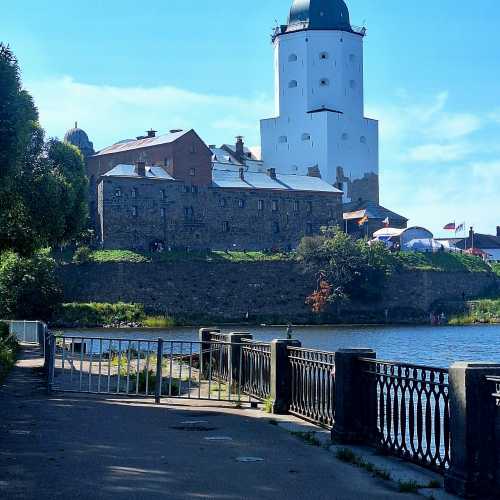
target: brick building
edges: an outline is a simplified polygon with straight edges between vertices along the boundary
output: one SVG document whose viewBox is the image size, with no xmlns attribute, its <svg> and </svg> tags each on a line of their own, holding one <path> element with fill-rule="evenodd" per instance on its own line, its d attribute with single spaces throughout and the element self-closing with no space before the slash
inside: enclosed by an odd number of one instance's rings
<svg viewBox="0 0 500 500">
<path fill-rule="evenodd" d="M 126 248 L 148 250 L 159 248 L 226 249 L 284 249 L 296 247 L 303 236 L 317 234 L 322 226 L 342 224 L 342 192 L 318 177 L 276 173 L 274 169 L 267 169 L 245 148 L 240 138 L 235 147 L 224 146 L 215 153 L 192 131 L 175 131 L 158 137 L 150 130 L 149 136 L 117 143 L 88 158 L 87 165 L 91 188 L 91 198 L 99 244 L 105 248 Z"/>
</svg>

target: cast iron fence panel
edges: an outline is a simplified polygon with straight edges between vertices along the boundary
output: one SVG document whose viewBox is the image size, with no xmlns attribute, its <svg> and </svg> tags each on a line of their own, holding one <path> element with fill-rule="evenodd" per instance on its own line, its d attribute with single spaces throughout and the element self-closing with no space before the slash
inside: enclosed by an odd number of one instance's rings
<svg viewBox="0 0 500 500">
<path fill-rule="evenodd" d="M 486 377 L 488 382 L 490 383 L 493 389 L 493 391 L 492 395 L 496 402 L 496 406 L 500 407 L 500 377 L 496 376 L 488 376 L 490 377 Z"/>
<path fill-rule="evenodd" d="M 72 336 L 61 337 L 51 337 L 49 386 L 53 391 L 122 396 L 143 397 L 148 398 L 155 397 L 158 401 L 161 397 L 172 398 L 243 402 L 251 402 L 255 399 L 242 391 L 241 376 L 229 385 L 220 375 L 229 373 L 228 368 L 223 367 L 224 354 L 229 346 L 220 342 L 145 340 Z M 204 351 L 210 354 L 204 357 L 204 374 L 200 368 L 201 356 Z"/>
<path fill-rule="evenodd" d="M 432 469 L 442 472 L 450 467 L 450 424 L 448 370 L 440 368 L 369 359 L 360 359 L 361 366 L 365 379 L 364 389 L 376 392 L 377 401 L 375 414 L 370 416 L 374 434 L 369 437 L 374 445 L 390 453 Z M 368 393 L 366 397 L 374 397 Z"/>
<path fill-rule="evenodd" d="M 271 380 L 271 348 L 270 344 L 253 342 L 242 344 L 241 351 L 242 391 L 252 396 L 257 399 L 262 400 L 268 399 L 271 395 L 270 378 Z"/>
<path fill-rule="evenodd" d="M 210 367 L 210 373 L 205 373 L 206 376 L 225 382 L 229 382 L 230 378 L 229 361 L 230 344 L 226 343 L 227 335 L 223 334 L 212 332 L 210 336 L 211 342 L 203 346 L 204 353 L 208 354 L 210 361 L 209 365 Z"/>
<path fill-rule="evenodd" d="M 291 398 L 289 411 L 296 415 L 328 428 L 333 428 L 335 413 L 335 353 L 292 347 L 288 347 L 288 355 L 291 371 Z"/>
</svg>

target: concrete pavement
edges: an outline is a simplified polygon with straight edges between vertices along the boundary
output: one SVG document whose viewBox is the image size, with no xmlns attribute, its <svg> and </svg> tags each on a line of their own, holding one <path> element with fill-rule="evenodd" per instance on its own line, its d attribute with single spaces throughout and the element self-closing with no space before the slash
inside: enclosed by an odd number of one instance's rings
<svg viewBox="0 0 500 500">
<path fill-rule="evenodd" d="M 151 401 L 102 398 L 55 394 L 48 397 L 40 369 L 41 361 L 35 348 L 25 348 L 22 358 L 0 390 L 0 499 L 143 499 L 334 499 L 368 499 L 417 498 L 412 495 L 398 493 L 395 483 L 374 478 L 365 472 L 337 460 L 331 452 L 307 444 L 269 422 L 269 416 L 257 410 L 209 407 L 200 402 L 192 406 L 185 401 L 157 406 Z"/>
</svg>

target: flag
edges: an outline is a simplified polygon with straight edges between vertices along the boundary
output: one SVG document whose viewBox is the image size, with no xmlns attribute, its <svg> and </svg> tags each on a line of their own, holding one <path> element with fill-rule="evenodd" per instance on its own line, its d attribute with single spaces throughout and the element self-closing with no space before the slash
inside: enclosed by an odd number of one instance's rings
<svg viewBox="0 0 500 500">
<path fill-rule="evenodd" d="M 460 233 L 458 232 L 464 231 L 465 227 L 465 222 L 461 224 L 455 229 L 455 233 Z"/>
<path fill-rule="evenodd" d="M 390 223 L 390 220 L 388 216 L 387 218 L 382 221 L 382 222 L 385 227 L 389 227 Z"/>
<path fill-rule="evenodd" d="M 368 216 L 365 215 L 363 218 L 358 221 L 358 225 L 360 226 L 364 226 L 365 223 L 368 222 L 369 219 Z"/>
<path fill-rule="evenodd" d="M 446 230 L 451 230 L 455 231 L 456 230 L 456 226 L 455 222 L 451 223 L 450 223 L 446 225 L 443 229 Z"/>
</svg>

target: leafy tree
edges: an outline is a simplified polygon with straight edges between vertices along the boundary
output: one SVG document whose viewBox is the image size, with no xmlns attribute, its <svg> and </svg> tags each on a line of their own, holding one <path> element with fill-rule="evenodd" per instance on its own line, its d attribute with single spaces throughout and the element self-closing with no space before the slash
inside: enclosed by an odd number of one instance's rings
<svg viewBox="0 0 500 500">
<path fill-rule="evenodd" d="M 61 293 L 57 280 L 55 270 L 55 261 L 49 257 L 48 252 L 42 251 L 29 258 L 20 256 L 12 252 L 6 252 L 1 256 L 0 265 L 0 317 L 9 318 L 36 319 L 49 319 L 55 307 L 60 303 Z"/>
<path fill-rule="evenodd" d="M 356 300 L 375 301 L 379 299 L 386 278 L 392 271 L 394 267 L 393 257 L 383 244 L 372 244 L 364 240 L 355 240 L 344 233 L 338 228 L 325 228 L 320 236 L 304 238 L 301 242 L 298 249 L 298 257 L 303 263 L 306 269 L 316 274 L 318 278 L 318 285 L 316 290 L 308 297 L 307 302 L 315 312 L 320 312 L 326 308 L 329 302 L 338 304 L 350 300 Z"/>
</svg>

